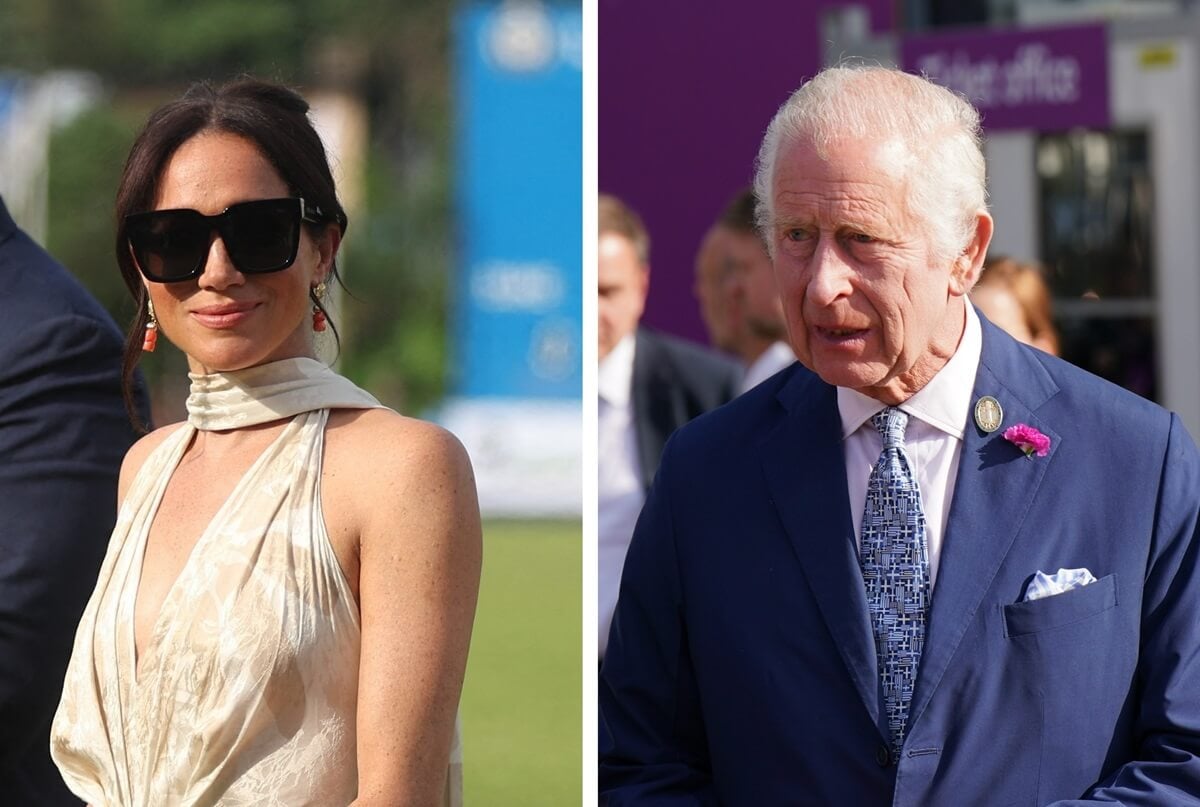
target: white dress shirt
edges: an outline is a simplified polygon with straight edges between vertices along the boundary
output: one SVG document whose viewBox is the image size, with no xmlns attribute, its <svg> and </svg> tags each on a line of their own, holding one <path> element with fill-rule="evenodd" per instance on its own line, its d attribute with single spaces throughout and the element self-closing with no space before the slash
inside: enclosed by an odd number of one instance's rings
<svg viewBox="0 0 1200 807">
<path fill-rule="evenodd" d="M 597 377 L 598 397 L 598 628 L 599 656 L 603 657 L 618 594 L 620 578 L 628 546 L 645 497 L 645 489 L 639 462 L 632 401 L 632 387 L 635 338 L 632 333 L 619 342 L 599 365 Z"/>
<path fill-rule="evenodd" d="M 967 423 L 971 408 L 971 397 L 981 354 L 981 327 L 973 307 L 967 302 L 965 330 L 955 354 L 923 388 L 898 407 L 910 416 L 906 433 L 905 450 L 919 487 L 925 516 L 931 591 L 935 581 Z M 869 476 L 882 451 L 882 440 L 869 418 L 886 407 L 883 403 L 850 389 L 838 387 L 837 397 L 843 432 L 847 485 L 855 535 L 861 546 L 861 531 Z"/>
<path fill-rule="evenodd" d="M 783 340 L 775 342 L 747 367 L 739 388 L 739 394 L 751 389 L 794 362 L 795 356 L 789 344 Z"/>
</svg>

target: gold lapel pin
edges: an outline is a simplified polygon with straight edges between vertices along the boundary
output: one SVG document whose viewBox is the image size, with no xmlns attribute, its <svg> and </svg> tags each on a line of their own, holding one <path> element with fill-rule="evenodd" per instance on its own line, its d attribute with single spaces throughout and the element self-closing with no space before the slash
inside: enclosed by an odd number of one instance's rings
<svg viewBox="0 0 1200 807">
<path fill-rule="evenodd" d="M 975 403 L 974 414 L 975 421 L 979 429 L 986 433 L 994 432 L 999 428 L 1003 420 L 1003 410 L 998 400 L 991 396 L 983 396 Z"/>
</svg>

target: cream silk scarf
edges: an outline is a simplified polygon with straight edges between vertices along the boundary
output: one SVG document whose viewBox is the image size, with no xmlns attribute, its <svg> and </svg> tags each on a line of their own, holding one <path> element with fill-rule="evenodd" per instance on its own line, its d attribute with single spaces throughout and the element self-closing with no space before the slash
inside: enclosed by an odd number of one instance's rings
<svg viewBox="0 0 1200 807">
<path fill-rule="evenodd" d="M 320 474 L 329 408 L 378 408 L 378 401 L 315 360 L 300 357 L 232 373 L 193 376 L 187 421 L 149 455 L 126 495 L 94 591 L 80 623 L 52 731 L 51 753 L 72 792 L 95 807 L 157 807 L 161 805 L 295 806 L 346 805 L 357 795 L 356 716 L 360 631 L 357 607 L 326 533 L 320 498 Z M 169 480 L 197 430 L 233 429 L 288 418 L 290 423 L 244 475 L 198 541 L 165 598 L 140 660 L 135 657 L 133 614 L 147 536 Z M 443 806 L 461 806 L 461 754 L 457 727 Z"/>
</svg>

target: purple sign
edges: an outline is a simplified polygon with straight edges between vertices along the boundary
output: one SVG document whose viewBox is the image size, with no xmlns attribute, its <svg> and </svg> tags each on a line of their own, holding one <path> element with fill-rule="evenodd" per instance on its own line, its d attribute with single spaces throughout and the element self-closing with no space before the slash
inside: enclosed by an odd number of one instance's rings
<svg viewBox="0 0 1200 807">
<path fill-rule="evenodd" d="M 1107 128 L 1110 124 L 1107 37 L 1103 24 L 1081 26 L 1003 31 L 990 30 L 906 37 L 901 45 L 901 62 L 904 70 L 922 74 L 967 96 L 981 112 L 985 130 L 1026 129 L 1053 131 L 1076 127 Z"/>
</svg>

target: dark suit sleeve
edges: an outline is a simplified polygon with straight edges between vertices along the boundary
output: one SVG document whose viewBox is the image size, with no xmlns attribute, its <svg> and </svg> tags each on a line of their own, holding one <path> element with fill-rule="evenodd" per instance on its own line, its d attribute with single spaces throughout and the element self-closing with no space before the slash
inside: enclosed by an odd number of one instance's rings
<svg viewBox="0 0 1200 807">
<path fill-rule="evenodd" d="M 1173 807 L 1186 804 L 1200 804 L 1200 517 L 1200 460 L 1195 446 L 1174 414 L 1164 465 L 1154 537 L 1143 591 L 1141 647 L 1138 666 L 1140 693 L 1137 721 L 1138 758 L 1123 765 L 1089 791 L 1083 799 L 1054 802 L 1053 807 L 1073 807 L 1099 803 L 1118 803 L 1133 807 Z"/>
<path fill-rule="evenodd" d="M 635 529 L 625 563 L 616 612 L 599 683 L 600 713 L 600 802 L 611 807 L 647 805 L 700 807 L 719 804 L 713 784 L 683 615 L 683 602 L 671 508 L 671 441 Z"/>
<path fill-rule="evenodd" d="M 0 349 L 0 780 L 14 771 L 26 752 L 47 756 L 38 746 L 48 742 L 48 727 L 58 702 L 77 623 L 94 585 L 115 516 L 116 487 L 121 458 L 135 437 L 123 410 L 119 384 L 120 340 L 112 325 L 71 313 L 39 319 L 35 324 L 10 333 Z"/>
</svg>

